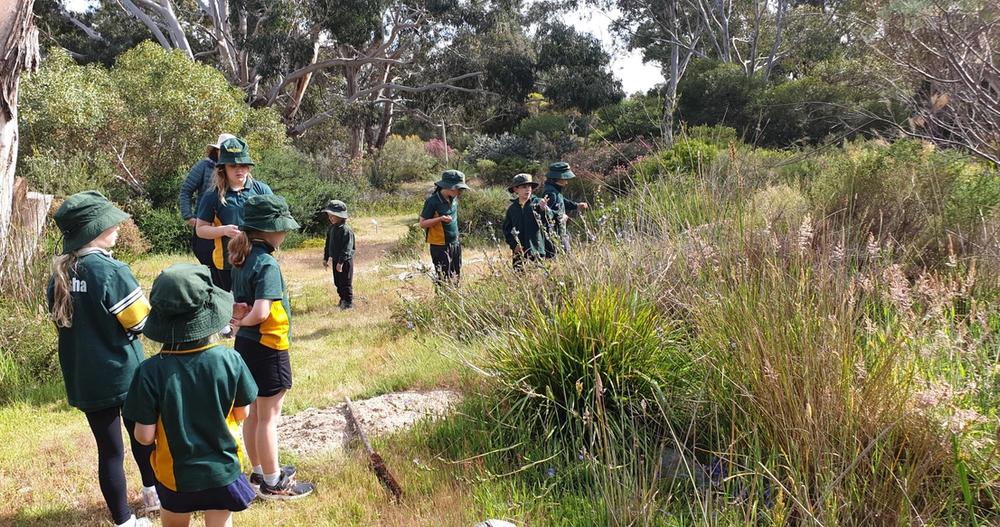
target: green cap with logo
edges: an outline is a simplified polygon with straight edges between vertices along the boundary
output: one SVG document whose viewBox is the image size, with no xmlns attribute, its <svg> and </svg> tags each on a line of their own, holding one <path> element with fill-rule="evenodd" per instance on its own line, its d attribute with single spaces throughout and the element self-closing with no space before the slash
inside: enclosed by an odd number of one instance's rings
<svg viewBox="0 0 1000 527">
<path fill-rule="evenodd" d="M 520 173 L 515 175 L 510 186 L 507 188 L 508 192 L 513 192 L 514 188 L 523 185 L 530 185 L 533 189 L 538 187 L 539 183 L 533 181 L 532 175 L 525 173 Z"/>
<path fill-rule="evenodd" d="M 103 231 L 128 219 L 129 215 L 118 208 L 98 191 L 85 191 L 73 195 L 66 199 L 56 212 L 54 216 L 55 221 L 63 236 L 63 255 L 80 249 L 98 237 Z"/>
<path fill-rule="evenodd" d="M 237 137 L 233 137 L 223 141 L 219 146 L 219 154 L 217 164 L 220 165 L 232 164 L 243 165 L 256 165 L 250 155 L 249 147 L 245 141 Z"/>
<path fill-rule="evenodd" d="M 232 294 L 212 284 L 209 267 L 198 264 L 175 264 L 165 270 L 154 280 L 150 294 L 151 309 L 143 331 L 148 338 L 166 344 L 196 341 L 218 333 L 231 319 L 233 307 L 233 298 Z"/>
<path fill-rule="evenodd" d="M 273 194 L 251 196 L 245 203 L 243 222 L 240 226 L 241 231 L 252 230 L 264 232 L 283 232 L 298 229 L 300 226 L 292 216 L 286 201 L 280 196 Z"/>
<path fill-rule="evenodd" d="M 347 207 L 343 201 L 337 200 L 331 200 L 327 202 L 322 211 L 344 219 L 348 218 Z"/>
<path fill-rule="evenodd" d="M 435 185 L 440 188 L 450 190 L 454 190 L 458 189 L 467 190 L 471 188 L 465 183 L 466 177 L 462 171 L 451 169 L 453 170 L 447 170 L 442 173 L 441 178 Z"/>
<path fill-rule="evenodd" d="M 546 175 L 546 178 L 551 179 L 572 179 L 576 177 L 574 173 L 572 172 L 568 163 L 564 162 L 556 162 L 549 165 L 549 169 Z"/>
</svg>

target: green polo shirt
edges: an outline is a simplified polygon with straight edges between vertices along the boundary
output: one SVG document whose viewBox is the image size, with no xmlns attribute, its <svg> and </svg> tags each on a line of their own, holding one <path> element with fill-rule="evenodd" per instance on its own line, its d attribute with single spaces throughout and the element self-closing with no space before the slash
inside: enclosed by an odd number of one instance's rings
<svg viewBox="0 0 1000 527">
<path fill-rule="evenodd" d="M 77 266 L 70 273 L 70 287 L 73 305 L 72 327 L 58 329 L 58 354 L 69 404 L 84 411 L 102 410 L 122 404 L 136 368 L 145 357 L 142 345 L 138 337 L 145 323 L 150 307 L 141 288 L 127 265 L 114 259 L 108 251 L 89 247 L 78 252 Z M 49 310 L 53 305 L 54 280 L 50 280 L 47 291 Z"/>
<path fill-rule="evenodd" d="M 242 225 L 244 207 L 247 200 L 253 196 L 273 193 L 269 186 L 254 179 L 249 179 L 247 187 L 238 191 L 227 190 L 225 203 L 220 202 L 218 191 L 214 190 L 206 193 L 200 198 L 197 210 L 197 218 L 215 226 L 228 225 Z M 230 270 L 231 266 L 228 257 L 228 237 L 221 237 L 214 240 L 215 246 L 213 253 L 213 264 L 216 269 Z"/>
<path fill-rule="evenodd" d="M 429 245 L 449 245 L 459 241 L 458 202 L 458 197 L 449 200 L 442 195 L 439 188 L 426 198 L 420 217 L 426 219 L 448 215 L 452 216 L 452 221 L 446 224 L 442 222 L 436 224 L 426 230 L 425 239 Z"/>
<path fill-rule="evenodd" d="M 155 449 L 150 459 L 157 481 L 175 492 L 194 492 L 229 485 L 241 475 L 239 429 L 237 421 L 231 417 L 231 409 L 248 405 L 257 398 L 257 387 L 243 359 L 234 350 L 205 340 L 180 347 L 179 351 L 164 351 L 142 363 L 133 379 L 123 410 L 123 416 L 140 424 L 156 424 Z"/>
<path fill-rule="evenodd" d="M 250 339 L 274 350 L 285 351 L 289 350 L 291 313 L 287 289 L 277 261 L 272 255 L 274 248 L 262 240 L 253 240 L 251 250 L 243 265 L 233 267 L 232 271 L 233 295 L 236 302 L 243 302 L 252 307 L 257 299 L 272 300 L 269 316 L 262 322 L 255 326 L 240 327 L 236 336 Z"/>
</svg>

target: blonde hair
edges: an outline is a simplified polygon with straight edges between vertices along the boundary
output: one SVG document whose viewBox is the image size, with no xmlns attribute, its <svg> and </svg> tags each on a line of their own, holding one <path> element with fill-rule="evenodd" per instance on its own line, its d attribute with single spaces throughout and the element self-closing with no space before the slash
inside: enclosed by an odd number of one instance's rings
<svg viewBox="0 0 1000 527">
<path fill-rule="evenodd" d="M 246 231 L 241 231 L 240 234 L 230 240 L 228 245 L 229 261 L 233 266 L 240 267 L 244 264 L 251 250 L 251 240 Z"/>
<path fill-rule="evenodd" d="M 224 164 L 217 164 L 215 168 L 214 181 L 215 189 L 219 197 L 219 202 L 224 205 L 227 204 L 226 197 L 226 192 L 229 187 L 228 180 L 226 176 Z M 252 184 L 252 177 L 248 174 L 243 188 L 249 188 Z"/>
<path fill-rule="evenodd" d="M 74 251 L 67 254 L 56 256 L 53 260 L 52 268 L 53 282 L 53 299 L 50 315 L 58 328 L 72 328 L 73 310 L 73 303 L 71 287 L 72 274 L 76 273 L 77 253 Z"/>
</svg>

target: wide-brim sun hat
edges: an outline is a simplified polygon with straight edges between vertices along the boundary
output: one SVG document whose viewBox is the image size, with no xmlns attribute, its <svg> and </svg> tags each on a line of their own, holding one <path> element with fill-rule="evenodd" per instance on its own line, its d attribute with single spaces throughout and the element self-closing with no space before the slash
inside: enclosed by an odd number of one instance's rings
<svg viewBox="0 0 1000 527">
<path fill-rule="evenodd" d="M 228 324 L 232 316 L 233 304 L 232 294 L 212 284 L 210 271 L 207 266 L 198 264 L 175 264 L 165 270 L 154 280 L 150 294 L 151 309 L 142 333 L 152 340 L 166 344 L 196 341 L 216 334 Z"/>
<path fill-rule="evenodd" d="M 244 205 L 244 217 L 240 229 L 245 231 L 250 230 L 265 232 L 283 232 L 298 229 L 300 226 L 292 216 L 286 201 L 280 196 L 273 194 L 251 196 Z"/>
<path fill-rule="evenodd" d="M 131 216 L 121 210 L 98 191 L 85 191 L 73 195 L 66 199 L 54 215 L 54 219 L 64 238 L 62 254 L 66 254 L 80 249 L 95 239 L 103 232 L 112 226 L 122 223 Z"/>
<path fill-rule="evenodd" d="M 236 136 L 232 134 L 227 133 L 223 133 L 218 136 L 216 143 L 210 144 L 206 146 L 217 149 L 220 149 L 222 144 L 227 140 L 236 138 Z"/>
<path fill-rule="evenodd" d="M 530 185 L 533 189 L 538 187 L 540 183 L 533 181 L 532 175 L 525 173 L 521 173 L 514 176 L 512 183 L 507 189 L 509 192 L 513 193 L 514 188 L 523 185 Z"/>
<path fill-rule="evenodd" d="M 344 219 L 349 217 L 346 204 L 342 201 L 338 200 L 329 200 L 321 211 Z"/>
<path fill-rule="evenodd" d="M 443 189 L 452 190 L 469 190 L 470 188 L 466 183 L 466 177 L 464 173 L 458 170 L 451 169 L 453 170 L 447 170 L 442 173 L 440 180 L 435 183 L 435 186 Z"/>
<path fill-rule="evenodd" d="M 238 165 L 256 165 L 250 155 L 249 147 L 246 142 L 237 137 L 233 137 L 224 141 L 220 145 L 217 165 L 235 164 Z"/>
<path fill-rule="evenodd" d="M 574 173 L 572 172 L 568 163 L 564 162 L 556 162 L 549 165 L 549 169 L 546 175 L 546 178 L 551 179 L 572 179 L 576 177 Z"/>
</svg>

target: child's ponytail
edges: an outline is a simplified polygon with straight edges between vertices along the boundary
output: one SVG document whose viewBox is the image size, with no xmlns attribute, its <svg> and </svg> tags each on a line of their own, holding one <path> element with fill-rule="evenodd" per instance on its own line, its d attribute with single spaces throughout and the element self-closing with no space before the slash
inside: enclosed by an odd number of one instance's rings
<svg viewBox="0 0 1000 527">
<path fill-rule="evenodd" d="M 53 299 L 51 311 L 51 316 L 57 326 L 61 328 L 72 328 L 73 306 L 71 283 L 72 279 L 71 272 L 75 268 L 77 260 L 76 251 L 71 253 L 57 256 L 53 260 L 52 270 L 53 278 Z"/>
<path fill-rule="evenodd" d="M 246 231 L 241 231 L 240 234 L 230 240 L 228 245 L 229 261 L 233 266 L 240 267 L 243 265 L 251 250 L 251 241 Z"/>
</svg>

